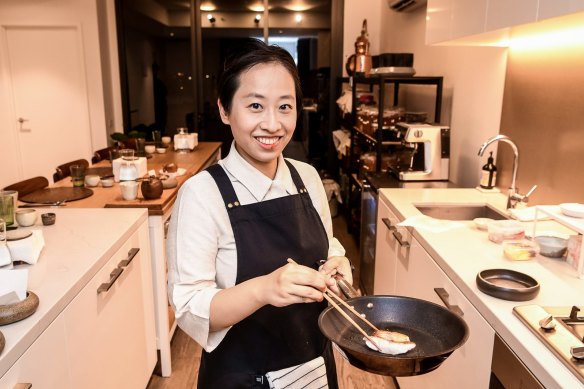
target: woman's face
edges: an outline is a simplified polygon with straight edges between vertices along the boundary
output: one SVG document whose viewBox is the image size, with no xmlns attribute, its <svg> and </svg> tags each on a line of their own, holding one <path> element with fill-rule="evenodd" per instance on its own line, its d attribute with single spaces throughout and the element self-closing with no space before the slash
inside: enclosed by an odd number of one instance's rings
<svg viewBox="0 0 584 389">
<path fill-rule="evenodd" d="M 296 124 L 297 114 L 295 86 L 292 76 L 282 65 L 275 63 L 257 64 L 240 75 L 238 88 L 233 97 L 230 111 L 227 115 L 219 101 L 218 103 L 222 121 L 231 126 L 237 150 L 246 161 L 270 178 L 274 178 L 277 167 L 277 161 L 279 156 L 292 137 Z"/>
</svg>

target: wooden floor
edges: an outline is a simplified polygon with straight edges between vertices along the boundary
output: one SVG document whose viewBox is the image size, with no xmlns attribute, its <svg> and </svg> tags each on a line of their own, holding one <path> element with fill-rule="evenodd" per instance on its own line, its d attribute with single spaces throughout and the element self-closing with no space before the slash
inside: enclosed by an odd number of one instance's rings
<svg viewBox="0 0 584 389">
<path fill-rule="evenodd" d="M 171 343 L 172 363 L 172 377 L 164 378 L 156 375 L 152 376 L 147 389 L 187 389 L 196 388 L 201 351 L 201 347 L 178 327 Z M 381 388 L 396 389 L 392 378 L 377 375 L 365 372 L 352 366 L 335 351 L 335 356 L 340 389 L 354 389 Z M 358 245 L 352 236 L 348 234 L 344 216 L 340 215 L 333 219 L 333 227 L 335 235 L 347 250 L 347 257 L 352 261 L 356 268 L 354 275 L 354 285 L 358 288 L 359 271 L 358 273 L 359 256 Z"/>
</svg>

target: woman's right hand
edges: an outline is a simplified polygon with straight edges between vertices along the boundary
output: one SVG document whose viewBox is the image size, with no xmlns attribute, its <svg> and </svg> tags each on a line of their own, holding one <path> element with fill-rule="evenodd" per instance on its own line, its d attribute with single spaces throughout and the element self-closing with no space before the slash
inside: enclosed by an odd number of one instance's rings
<svg viewBox="0 0 584 389">
<path fill-rule="evenodd" d="M 326 280 L 331 277 L 321 273 L 309 267 L 297 264 L 292 261 L 269 274 L 264 276 L 262 292 L 263 294 L 262 298 L 266 304 L 270 304 L 277 307 L 281 307 L 297 303 L 304 303 L 319 302 L 323 300 L 323 293 L 327 288 Z"/>
</svg>

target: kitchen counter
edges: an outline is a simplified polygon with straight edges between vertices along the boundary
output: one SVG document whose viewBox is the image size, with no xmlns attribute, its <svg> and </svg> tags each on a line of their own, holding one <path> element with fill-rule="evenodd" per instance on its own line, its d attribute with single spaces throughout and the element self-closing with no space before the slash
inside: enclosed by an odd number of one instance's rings
<svg viewBox="0 0 584 389">
<path fill-rule="evenodd" d="M 413 235 L 432 257 L 439 266 L 500 336 L 546 388 L 579 388 L 584 386 L 580 381 L 512 312 L 513 307 L 520 305 L 563 306 L 584 305 L 584 281 L 578 278 L 575 270 L 565 262 L 540 256 L 530 261 L 511 261 L 505 258 L 501 246 L 488 240 L 487 232 L 477 230 L 471 221 L 464 221 L 464 226 L 439 233 L 431 232 L 421 229 L 413 229 Z M 506 195 L 499 193 L 484 193 L 474 189 L 380 189 L 381 198 L 401 220 L 422 214 L 414 205 L 423 203 L 444 204 L 489 204 L 504 211 L 506 203 Z M 525 273 L 536 279 L 541 284 L 541 290 L 537 297 L 531 301 L 521 302 L 508 301 L 489 296 L 478 290 L 475 279 L 478 272 L 491 268 L 505 268 Z M 552 221 L 539 221 L 536 228 L 557 228 L 557 224 Z M 525 222 L 528 233 L 534 222 Z"/>
<path fill-rule="evenodd" d="M 0 355 L 0 379 L 16 361 L 71 302 L 85 286 L 130 237 L 140 225 L 148 219 L 146 209 L 125 209 L 121 210 L 97 209 L 50 209 L 57 215 L 56 224 L 51 226 L 42 226 L 39 215 L 36 225 L 29 227 L 20 227 L 19 230 L 42 230 L 45 244 L 38 261 L 35 265 L 19 265 L 18 268 L 29 268 L 28 289 L 39 297 L 39 307 L 33 315 L 18 322 L 0 327 L 6 339 L 6 347 Z M 144 255 L 150 256 L 146 248 Z M 50 354 L 46 362 L 50 365 Z"/>
</svg>

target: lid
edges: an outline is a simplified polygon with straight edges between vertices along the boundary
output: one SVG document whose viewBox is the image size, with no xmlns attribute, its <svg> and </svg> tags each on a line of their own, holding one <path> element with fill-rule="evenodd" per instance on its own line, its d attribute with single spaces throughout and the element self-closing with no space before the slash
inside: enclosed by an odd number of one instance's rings
<svg viewBox="0 0 584 389">
<path fill-rule="evenodd" d="M 488 158 L 488 164 L 493 164 L 494 159 L 493 158 L 493 153 L 491 150 L 490 155 Z"/>
</svg>

